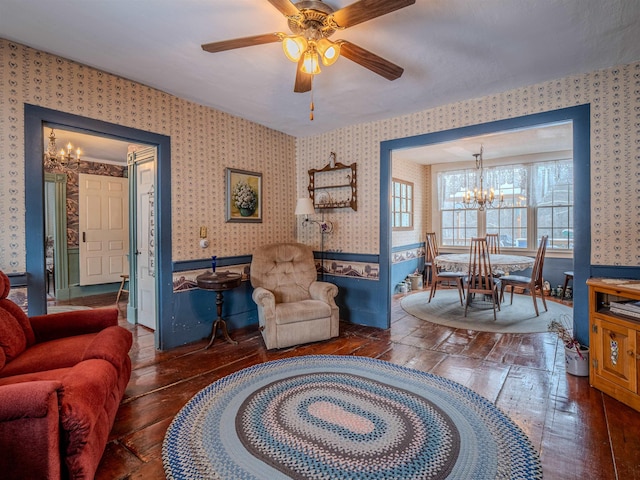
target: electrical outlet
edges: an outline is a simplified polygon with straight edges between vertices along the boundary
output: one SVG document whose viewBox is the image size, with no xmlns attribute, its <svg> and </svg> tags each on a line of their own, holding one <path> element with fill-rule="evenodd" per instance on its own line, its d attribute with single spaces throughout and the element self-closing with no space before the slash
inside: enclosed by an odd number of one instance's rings
<svg viewBox="0 0 640 480">
<path fill-rule="evenodd" d="M 201 226 L 200 229 L 200 238 L 206 238 L 207 236 L 207 227 L 205 226 Z"/>
</svg>

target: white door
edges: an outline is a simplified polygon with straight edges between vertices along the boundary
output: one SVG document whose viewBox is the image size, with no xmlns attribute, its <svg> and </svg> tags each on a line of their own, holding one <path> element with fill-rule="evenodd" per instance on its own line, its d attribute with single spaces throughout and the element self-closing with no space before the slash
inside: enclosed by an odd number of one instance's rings
<svg viewBox="0 0 640 480">
<path fill-rule="evenodd" d="M 155 240 L 156 236 L 155 183 L 156 158 L 156 148 L 154 147 L 135 152 L 136 204 L 136 277 L 135 282 L 137 305 L 137 323 L 152 329 L 156 330 L 156 255 Z"/>
<path fill-rule="evenodd" d="M 127 255 L 129 251 L 128 192 L 128 178 L 114 177 L 80 173 L 79 178 L 79 269 L 80 285 L 90 285 L 119 282 L 122 274 L 128 273 L 129 269 Z"/>
</svg>

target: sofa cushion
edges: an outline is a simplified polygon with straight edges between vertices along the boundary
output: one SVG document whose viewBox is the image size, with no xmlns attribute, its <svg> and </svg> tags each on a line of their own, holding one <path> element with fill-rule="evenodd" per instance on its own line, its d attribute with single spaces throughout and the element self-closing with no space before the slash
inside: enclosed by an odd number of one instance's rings
<svg viewBox="0 0 640 480">
<path fill-rule="evenodd" d="M 52 369 L 56 369 L 70 367 L 82 361 L 86 348 L 98 334 L 88 334 L 62 338 L 40 343 L 34 345 L 23 352 L 11 361 L 6 363 L 5 367 L 0 372 L 0 377 L 4 377 L 32 372 L 38 372 Z"/>
<path fill-rule="evenodd" d="M 3 352 L 0 355 L 0 370 L 8 363 L 21 354 L 26 348 L 26 337 L 24 331 L 20 326 L 16 318 L 5 310 L 0 308 L 0 348 Z"/>
<path fill-rule="evenodd" d="M 7 385 L 30 382 L 49 381 L 58 381 L 69 371 L 71 367 L 56 369 L 35 372 L 31 372 L 0 378 L 0 387 Z"/>
<path fill-rule="evenodd" d="M 6 311 L 9 315 L 14 317 L 20 327 L 23 331 L 26 339 L 26 345 L 29 346 L 35 342 L 35 336 L 31 326 L 31 324 L 25 312 L 16 304 L 7 298 L 10 292 L 10 280 L 4 272 L 0 271 L 0 310 Z"/>
</svg>

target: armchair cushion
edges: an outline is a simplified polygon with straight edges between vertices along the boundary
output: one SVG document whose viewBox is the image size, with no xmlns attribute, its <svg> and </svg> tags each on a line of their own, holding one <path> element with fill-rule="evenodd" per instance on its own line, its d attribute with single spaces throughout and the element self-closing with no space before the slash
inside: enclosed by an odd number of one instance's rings
<svg viewBox="0 0 640 480">
<path fill-rule="evenodd" d="M 303 300 L 296 302 L 276 304 L 276 324 L 281 325 L 329 317 L 331 316 L 331 308 L 327 303 L 317 300 Z"/>
</svg>

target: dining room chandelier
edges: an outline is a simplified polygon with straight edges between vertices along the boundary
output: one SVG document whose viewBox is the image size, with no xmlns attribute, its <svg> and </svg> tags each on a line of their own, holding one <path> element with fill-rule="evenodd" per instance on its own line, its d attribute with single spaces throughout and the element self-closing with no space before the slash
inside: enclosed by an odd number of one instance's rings
<svg viewBox="0 0 640 480">
<path fill-rule="evenodd" d="M 67 145 L 66 151 L 62 148 L 58 151 L 54 129 L 51 129 L 48 146 L 44 154 L 44 164 L 45 168 L 54 169 L 78 169 L 80 162 L 80 157 L 81 151 L 79 147 L 73 153 L 73 145 L 69 142 Z"/>
<path fill-rule="evenodd" d="M 485 189 L 484 184 L 483 150 L 482 144 L 479 153 L 472 154 L 475 158 L 476 169 L 479 171 L 479 185 L 474 188 L 473 192 L 469 190 L 464 194 L 462 201 L 463 206 L 468 209 L 478 209 L 479 211 L 483 211 L 488 208 L 501 208 L 504 202 L 504 194 L 499 192 L 497 196 L 494 188 Z"/>
</svg>

